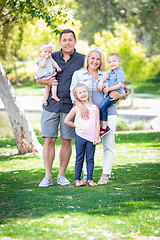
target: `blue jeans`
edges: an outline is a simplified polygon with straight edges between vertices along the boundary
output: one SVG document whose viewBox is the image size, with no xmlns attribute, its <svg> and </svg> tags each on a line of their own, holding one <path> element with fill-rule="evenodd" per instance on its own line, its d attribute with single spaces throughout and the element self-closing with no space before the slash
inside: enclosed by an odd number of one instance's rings
<svg viewBox="0 0 160 240">
<path fill-rule="evenodd" d="M 81 174 L 84 160 L 84 156 L 86 152 L 87 171 L 87 181 L 93 179 L 94 161 L 95 145 L 93 145 L 93 143 L 87 140 L 82 138 L 76 134 L 75 137 L 76 156 L 75 169 L 75 180 L 80 180 L 81 178 Z"/>
<path fill-rule="evenodd" d="M 118 103 L 119 98 L 118 100 L 110 101 L 110 99 L 113 99 L 108 95 L 103 101 L 100 108 L 100 120 L 103 121 L 108 121 L 108 109 L 107 108 L 116 103 L 117 101 Z"/>
</svg>

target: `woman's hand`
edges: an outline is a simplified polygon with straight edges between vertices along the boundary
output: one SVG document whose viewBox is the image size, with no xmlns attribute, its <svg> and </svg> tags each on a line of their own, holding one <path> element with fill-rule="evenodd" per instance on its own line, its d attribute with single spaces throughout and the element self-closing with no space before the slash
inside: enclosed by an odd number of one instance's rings
<svg viewBox="0 0 160 240">
<path fill-rule="evenodd" d="M 104 83 L 100 81 L 100 83 L 99 83 L 97 88 L 99 91 L 103 91 L 104 87 L 103 84 Z"/>
<path fill-rule="evenodd" d="M 122 95 L 123 94 L 121 94 L 116 91 L 113 91 L 109 93 L 110 98 L 111 97 L 110 101 L 112 101 L 116 100 L 121 99 Z"/>
<path fill-rule="evenodd" d="M 125 93 L 126 95 L 124 99 L 126 99 L 128 97 L 129 93 L 129 91 L 127 87 L 125 85 L 124 87 Z"/>
<path fill-rule="evenodd" d="M 104 87 L 103 91 L 104 93 L 108 93 L 110 90 L 110 88 L 106 86 L 107 87 Z"/>
<path fill-rule="evenodd" d="M 80 111 L 82 119 L 84 120 L 88 120 L 89 118 L 89 112 L 88 107 L 87 109 L 84 105 L 82 106 L 81 107 Z"/>
</svg>

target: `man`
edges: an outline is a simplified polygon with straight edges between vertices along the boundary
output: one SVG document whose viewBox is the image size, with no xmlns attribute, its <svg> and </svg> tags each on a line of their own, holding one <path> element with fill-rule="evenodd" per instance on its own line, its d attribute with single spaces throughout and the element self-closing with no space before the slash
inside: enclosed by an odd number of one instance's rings
<svg viewBox="0 0 160 240">
<path fill-rule="evenodd" d="M 45 170 L 45 177 L 39 185 L 40 187 L 44 187 L 52 185 L 52 174 L 51 176 L 52 167 L 55 156 L 55 144 L 58 133 L 58 127 L 60 123 L 61 150 L 60 148 L 60 169 L 58 174 L 57 183 L 61 185 L 67 185 L 71 183 L 65 178 L 65 172 L 69 162 L 72 150 L 72 140 L 74 137 L 74 129 L 65 124 L 64 121 L 65 117 L 72 107 L 72 103 L 70 97 L 70 86 L 72 78 L 73 73 L 83 67 L 85 55 L 76 52 L 75 47 L 77 40 L 74 32 L 70 29 L 66 29 L 61 32 L 59 42 L 61 46 L 61 50 L 52 54 L 52 57 L 57 63 L 62 70 L 62 71 L 57 73 L 56 80 L 52 78 L 48 80 L 37 79 L 37 83 L 41 84 L 46 84 L 50 86 L 58 84 L 57 91 L 57 95 L 60 100 L 59 102 L 54 100 L 50 94 L 48 101 L 48 105 L 43 107 L 42 115 L 41 119 L 42 137 L 45 137 L 45 141 L 43 149 L 43 155 Z"/>
</svg>

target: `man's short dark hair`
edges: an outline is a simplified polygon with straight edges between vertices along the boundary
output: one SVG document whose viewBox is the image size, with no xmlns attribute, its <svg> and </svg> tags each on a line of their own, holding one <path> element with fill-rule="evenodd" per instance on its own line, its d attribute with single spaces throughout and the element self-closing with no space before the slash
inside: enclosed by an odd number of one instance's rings
<svg viewBox="0 0 160 240">
<path fill-rule="evenodd" d="M 65 29 L 61 32 L 60 37 L 60 41 L 62 36 L 64 33 L 72 33 L 75 40 L 76 40 L 76 36 L 74 32 L 75 31 L 73 31 L 70 29 Z"/>
</svg>

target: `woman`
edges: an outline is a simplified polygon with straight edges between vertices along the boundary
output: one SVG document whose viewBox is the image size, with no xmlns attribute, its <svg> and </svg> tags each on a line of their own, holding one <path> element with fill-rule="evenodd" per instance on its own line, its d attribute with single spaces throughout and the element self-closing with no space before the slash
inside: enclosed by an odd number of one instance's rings
<svg viewBox="0 0 160 240">
<path fill-rule="evenodd" d="M 89 51 L 86 57 L 83 69 L 77 71 L 73 74 L 72 81 L 70 89 L 72 102 L 74 103 L 75 101 L 73 94 L 73 89 L 78 83 L 82 83 L 86 85 L 89 89 L 92 99 L 93 104 L 97 105 L 99 108 L 104 98 L 105 88 L 104 88 L 103 92 L 97 90 L 98 84 L 103 76 L 106 75 L 105 61 L 103 53 L 97 48 L 94 49 Z M 108 178 L 111 177 L 111 171 L 114 159 L 115 134 L 116 127 L 117 121 L 117 112 L 116 105 L 114 104 L 108 108 L 108 124 L 110 127 L 110 132 L 102 137 L 103 149 L 103 170 L 102 175 L 99 181 L 98 180 L 98 184 L 107 184 L 108 182 Z M 87 110 L 81 103 L 76 101 L 76 103 L 79 107 L 81 110 L 81 114 L 84 118 L 88 118 L 88 114 Z M 119 99 L 123 99 L 125 94 L 120 94 L 117 92 L 112 92 L 111 91 L 110 96 L 114 100 Z M 86 172 L 86 168 L 84 168 L 84 172 L 85 176 L 82 181 L 87 183 Z M 128 91 L 127 94 L 128 96 Z"/>
</svg>

